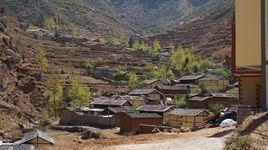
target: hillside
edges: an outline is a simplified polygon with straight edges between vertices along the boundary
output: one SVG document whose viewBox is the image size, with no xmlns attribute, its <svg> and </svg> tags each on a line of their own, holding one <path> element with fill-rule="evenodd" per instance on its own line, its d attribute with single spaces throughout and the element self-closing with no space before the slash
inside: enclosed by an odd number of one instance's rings
<svg viewBox="0 0 268 150">
<path fill-rule="evenodd" d="M 212 5 L 210 9 L 201 10 L 200 14 L 189 21 L 185 21 L 184 23 L 173 29 L 157 35 L 148 38 L 151 44 L 154 40 L 158 40 L 164 47 L 168 47 L 169 44 L 172 43 L 176 46 L 180 46 L 188 48 L 193 46 L 197 46 L 197 53 L 209 58 L 216 60 L 220 62 L 225 56 L 230 54 L 231 46 L 231 38 L 232 24 L 234 8 L 233 0 L 228 0 Z M 192 18 L 195 14 L 193 13 L 186 17 Z M 147 39 L 147 37 L 144 38 Z"/>
<path fill-rule="evenodd" d="M 154 34 L 160 31 L 164 31 L 175 26 L 183 20 L 189 20 L 187 16 L 195 12 L 199 12 L 203 10 L 203 7 L 205 7 L 211 3 L 218 3 L 218 0 L 111 0 L 111 4 L 116 12 L 121 16 L 121 19 L 129 24 L 139 31 L 146 34 Z"/>
<path fill-rule="evenodd" d="M 8 130 L 11 127 L 17 127 L 18 124 L 24 124 L 31 118 L 33 123 L 46 110 L 50 109 L 48 101 L 43 94 L 46 89 L 47 80 L 49 76 L 56 74 L 60 76 L 66 89 L 74 78 L 80 78 L 83 84 L 91 88 L 93 94 L 110 94 L 125 93 L 129 91 L 129 86 L 125 83 L 115 83 L 110 79 L 104 80 L 92 78 L 86 74 L 85 62 L 89 60 L 96 62 L 94 67 L 107 67 L 116 69 L 123 66 L 127 71 L 139 74 L 139 70 L 144 68 L 147 64 L 152 63 L 156 66 L 161 66 L 160 62 L 153 62 L 148 52 L 137 52 L 130 49 L 121 44 L 107 43 L 102 43 L 92 39 L 105 37 L 106 38 L 128 38 L 129 35 L 136 33 L 154 32 L 167 29 L 165 26 L 180 26 L 171 30 L 166 33 L 153 36 L 150 41 L 157 39 L 161 42 L 163 46 L 167 46 L 169 42 L 186 47 L 193 45 L 197 46 L 199 51 L 206 55 L 212 51 L 221 51 L 230 47 L 230 27 L 232 16 L 232 4 L 228 1 L 220 2 L 217 0 L 179 0 L 155 1 L 129 0 L 125 1 L 119 0 L 33 0 L 5 0 L 4 5 L 6 10 L 5 17 L 0 19 L 0 114 L 4 116 L 5 124 L 4 128 Z M 40 73 L 40 65 L 37 59 L 37 55 L 41 49 L 45 52 L 50 66 L 44 72 L 42 76 Z M 197 19 L 190 21 L 186 21 L 182 26 L 177 25 L 180 19 L 186 20 L 194 16 L 197 10 L 201 12 Z M 208 4 L 214 4 L 212 1 L 218 4 L 208 11 L 203 7 Z M 75 30 L 79 34 L 78 38 L 73 38 L 69 36 Z M 64 37 L 61 39 L 55 39 L 55 33 L 59 32 Z M 161 23 L 156 23 L 157 19 L 158 17 Z M 41 27 L 43 29 L 37 29 L 33 26 Z M 124 10 L 126 15 L 121 16 Z M 126 12 L 123 8 L 129 8 Z M 150 23 L 155 24 L 151 27 Z M 143 70 L 144 75 L 147 72 Z"/>
<path fill-rule="evenodd" d="M 13 17 L 22 22 L 26 23 L 30 26 L 36 26 L 45 28 L 50 29 L 55 29 L 59 31 L 67 34 L 71 34 L 73 29 L 77 31 L 80 36 L 90 38 L 106 37 L 109 38 L 116 37 L 125 36 L 135 33 L 134 29 L 127 25 L 121 22 L 120 18 L 117 17 L 117 15 L 104 0 L 97 0 L 99 1 L 91 0 L 84 1 L 76 0 L 47 0 L 45 1 L 41 0 L 33 1 L 27 0 L 23 1 L 17 0 L 4 0 L 4 4 L 7 16 Z M 21 12 L 18 16 L 17 12 Z"/>
<path fill-rule="evenodd" d="M 147 34 L 154 34 L 160 31 L 164 31 L 175 26 L 182 21 L 187 21 L 193 17 L 198 16 L 210 6 L 219 3 L 219 0 L 145 0 L 97 0 L 99 1 L 91 0 L 63 0 L 29 1 L 31 0 L 21 1 L 6 0 L 4 5 L 7 10 L 7 13 L 23 22 L 36 26 L 47 27 L 47 23 L 52 17 L 60 30 L 70 34 L 72 28 L 77 28 L 80 34 L 86 37 L 122 37 L 122 34 L 129 35 L 135 33 L 146 35 Z M 21 12 L 18 17 L 17 12 Z"/>
</svg>

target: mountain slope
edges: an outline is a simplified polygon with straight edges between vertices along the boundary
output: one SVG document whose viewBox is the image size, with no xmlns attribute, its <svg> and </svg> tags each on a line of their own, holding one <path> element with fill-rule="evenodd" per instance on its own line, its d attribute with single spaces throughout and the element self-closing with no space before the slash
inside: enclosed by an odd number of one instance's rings
<svg viewBox="0 0 268 150">
<path fill-rule="evenodd" d="M 223 57 L 230 54 L 231 46 L 231 30 L 233 18 L 234 8 L 234 0 L 225 0 L 210 7 L 210 8 L 203 12 L 197 17 L 193 18 L 191 21 L 185 22 L 177 27 L 164 33 L 149 37 L 151 45 L 154 40 L 160 41 L 163 46 L 167 48 L 170 43 L 172 43 L 176 46 L 181 46 L 187 48 L 193 46 L 197 46 L 197 53 L 201 54 L 208 58 L 214 58 L 219 61 L 225 58 Z"/>
<path fill-rule="evenodd" d="M 79 34 L 87 38 L 92 37 L 92 38 L 99 37 L 118 37 L 122 34 L 129 35 L 136 31 L 127 25 L 123 24 L 117 16 L 117 14 L 113 11 L 105 0 L 97 0 L 99 1 L 91 0 L 84 1 L 82 0 L 45 0 L 47 1 L 39 0 L 34 1 L 28 0 L 4 0 L 4 5 L 6 9 L 6 14 L 13 17 L 17 18 L 19 21 L 27 23 L 30 25 L 38 26 L 48 28 L 49 25 L 55 25 L 59 31 L 67 33 L 71 33 L 73 28 L 75 28 Z M 21 12 L 18 16 L 17 12 Z"/>
<path fill-rule="evenodd" d="M 207 3 L 216 1 L 218 0 L 111 0 L 111 4 L 116 12 L 121 16 L 121 19 L 128 23 L 136 29 L 144 33 L 151 33 L 153 34 L 171 27 L 179 23 L 187 15 L 196 11 L 202 6 L 206 7 Z"/>
</svg>

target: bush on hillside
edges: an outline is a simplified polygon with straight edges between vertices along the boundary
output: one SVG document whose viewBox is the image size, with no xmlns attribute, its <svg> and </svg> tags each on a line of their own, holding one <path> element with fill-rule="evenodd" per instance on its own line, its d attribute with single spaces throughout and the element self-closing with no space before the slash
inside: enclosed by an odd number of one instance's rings
<svg viewBox="0 0 268 150">
<path fill-rule="evenodd" d="M 226 142 L 225 140 L 225 145 L 224 150 L 250 150 L 252 149 L 252 145 L 253 141 L 251 138 L 252 137 L 246 136 L 242 136 L 235 134 L 234 134 L 227 138 Z"/>
</svg>

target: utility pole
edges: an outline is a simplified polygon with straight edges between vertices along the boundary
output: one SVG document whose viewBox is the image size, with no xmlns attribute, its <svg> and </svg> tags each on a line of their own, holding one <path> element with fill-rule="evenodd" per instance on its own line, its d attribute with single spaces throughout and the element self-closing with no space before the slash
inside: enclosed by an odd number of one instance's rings
<svg viewBox="0 0 268 150">
<path fill-rule="evenodd" d="M 266 100 L 267 99 L 266 92 L 266 81 L 267 83 L 266 76 L 266 66 L 268 65 L 268 61 L 266 59 L 266 17 L 265 12 L 266 14 L 265 1 L 267 0 L 261 0 L 261 80 L 262 94 L 261 100 L 262 98 L 262 111 L 265 112 L 267 111 Z"/>
</svg>

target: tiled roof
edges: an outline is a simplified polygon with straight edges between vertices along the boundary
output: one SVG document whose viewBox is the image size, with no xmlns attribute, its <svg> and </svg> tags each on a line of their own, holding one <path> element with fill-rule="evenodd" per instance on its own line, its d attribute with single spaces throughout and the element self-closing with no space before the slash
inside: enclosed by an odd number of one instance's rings
<svg viewBox="0 0 268 150">
<path fill-rule="evenodd" d="M 147 79 L 149 80 L 145 80 L 140 83 L 145 84 L 151 84 L 157 81 L 161 81 L 162 82 L 161 80 L 157 79 Z"/>
<path fill-rule="evenodd" d="M 226 78 L 222 76 L 218 76 L 214 75 L 215 76 L 207 76 L 199 80 L 202 80 L 200 81 L 205 80 L 222 80 L 220 79 L 228 80 Z"/>
<path fill-rule="evenodd" d="M 179 85 L 172 86 L 160 85 L 156 87 L 158 88 L 156 89 L 163 90 L 183 90 L 188 91 L 188 88 L 185 86 L 177 86 Z"/>
<path fill-rule="evenodd" d="M 143 105 L 139 107 L 136 109 L 140 111 L 153 112 L 165 112 L 172 108 L 171 106 L 157 105 Z"/>
<path fill-rule="evenodd" d="M 191 109 L 181 108 L 177 108 L 179 109 L 175 109 L 167 113 L 168 114 L 182 116 L 195 116 L 205 111 L 208 112 L 207 110 L 201 109 Z"/>
<path fill-rule="evenodd" d="M 157 91 L 159 94 L 160 92 L 154 89 L 137 89 L 129 93 L 129 95 L 146 95 L 151 93 L 155 91 Z"/>
<path fill-rule="evenodd" d="M 113 107 L 107 108 L 114 113 L 127 112 L 135 112 L 135 108 L 127 106 L 125 107 Z"/>
<path fill-rule="evenodd" d="M 230 98 L 235 96 L 229 95 L 231 94 L 221 93 L 213 93 L 212 96 L 215 97 L 223 97 Z"/>
<path fill-rule="evenodd" d="M 130 101 L 144 99 L 144 97 L 142 96 L 138 96 L 126 95 L 122 95 L 124 96 L 120 96 L 115 100 L 125 100 Z"/>
<path fill-rule="evenodd" d="M 54 139 L 50 137 L 46 134 L 38 130 L 34 130 L 36 131 L 29 132 L 24 134 L 23 138 L 19 141 L 15 142 L 16 146 L 17 145 L 23 144 L 37 137 L 41 138 L 46 141 L 52 144 L 54 144 Z"/>
<path fill-rule="evenodd" d="M 205 76 L 202 74 L 198 75 L 194 75 L 184 76 L 179 79 L 180 80 L 197 80 Z"/>
<path fill-rule="evenodd" d="M 189 101 L 203 101 L 208 99 L 209 98 L 211 97 L 204 97 L 196 96 L 191 98 L 190 97 Z"/>
<path fill-rule="evenodd" d="M 95 99 L 92 103 L 91 101 L 91 105 L 106 105 L 117 106 L 121 106 L 128 102 L 129 101 L 123 100 L 116 100 L 110 99 L 112 100 L 106 99 Z"/>
<path fill-rule="evenodd" d="M 159 118 L 163 117 L 155 113 L 138 113 L 134 112 L 134 113 L 125 112 L 125 114 L 131 118 Z"/>
</svg>

